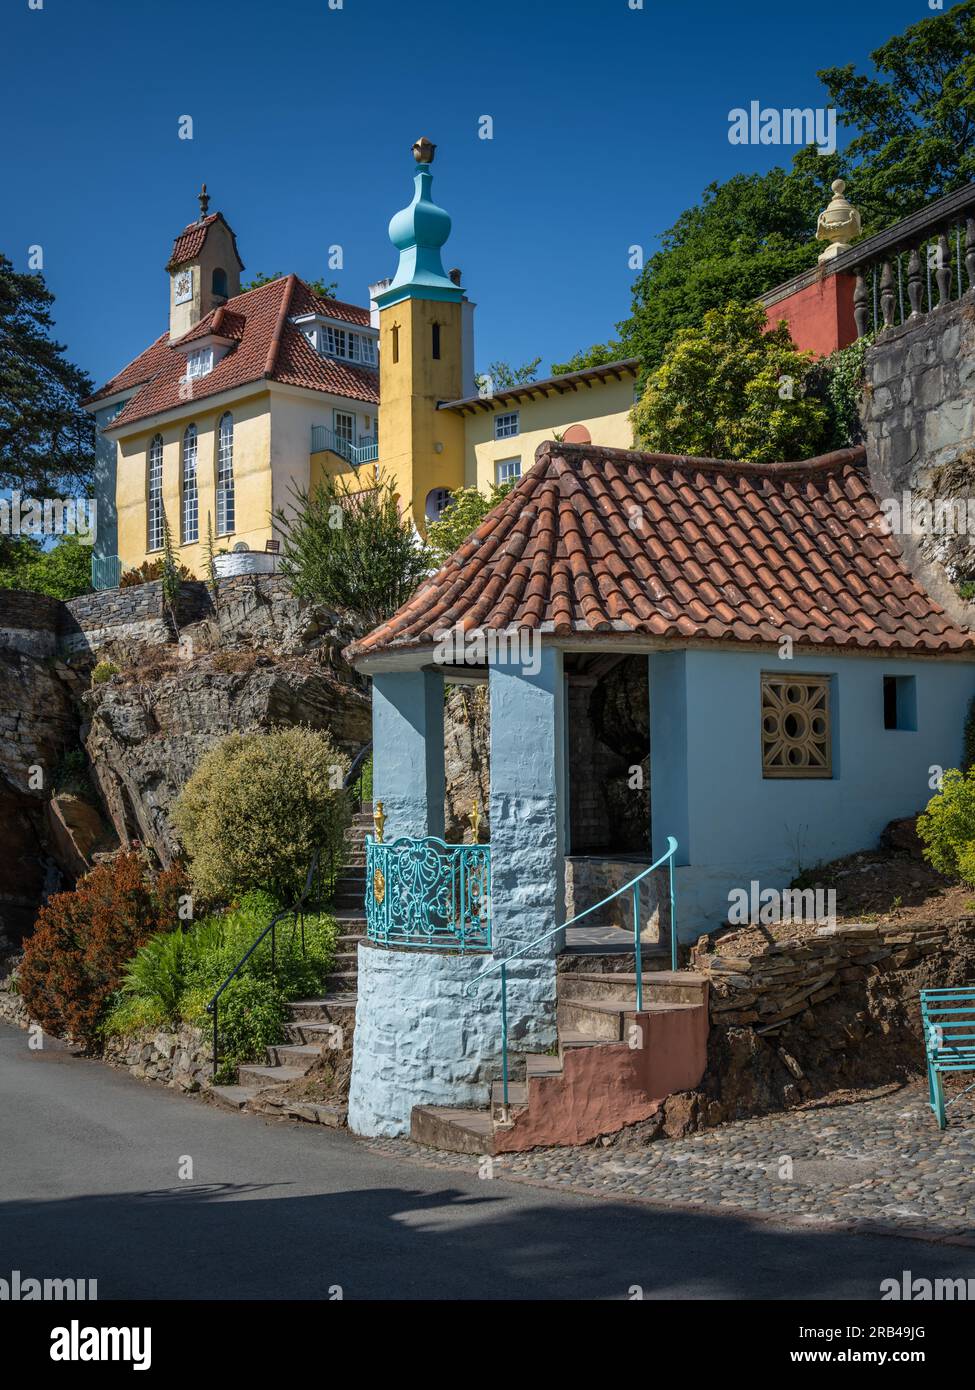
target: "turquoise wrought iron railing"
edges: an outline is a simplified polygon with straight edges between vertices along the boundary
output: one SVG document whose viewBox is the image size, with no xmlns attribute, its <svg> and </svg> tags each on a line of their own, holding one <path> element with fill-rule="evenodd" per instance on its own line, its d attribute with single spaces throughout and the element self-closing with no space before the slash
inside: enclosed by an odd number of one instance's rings
<svg viewBox="0 0 975 1390">
<path fill-rule="evenodd" d="M 488 966 L 468 984 L 466 992 L 471 996 L 488 976 L 499 973 L 501 988 L 501 1036 L 503 1111 L 506 1118 L 509 1111 L 507 969 L 512 961 L 530 954 L 540 944 L 570 927 L 627 892 L 631 892 L 632 897 L 636 992 L 636 1012 L 643 1011 L 642 948 L 640 929 L 640 883 L 666 863 L 669 871 L 670 936 L 672 969 L 677 971 L 677 946 L 676 901 L 674 878 L 674 859 L 679 845 L 675 838 L 668 837 L 668 849 L 662 856 L 640 873 L 605 898 L 540 936 L 523 948 Z"/>
<path fill-rule="evenodd" d="M 357 467 L 363 463 L 378 461 L 379 456 L 378 441 L 375 437 L 362 440 L 358 446 L 326 426 L 312 426 L 311 453 L 328 450 L 337 454 Z"/>
<path fill-rule="evenodd" d="M 91 580 L 93 588 L 97 590 L 104 590 L 118 588 L 122 572 L 122 564 L 120 559 L 117 555 L 103 556 L 97 556 L 93 554 L 91 558 Z"/>
<path fill-rule="evenodd" d="M 380 945 L 459 951 L 489 949 L 491 942 L 491 863 L 489 844 L 455 845 L 432 836 L 420 839 L 400 838 L 385 844 L 368 835 L 366 841 L 366 910 L 368 938 Z"/>
</svg>

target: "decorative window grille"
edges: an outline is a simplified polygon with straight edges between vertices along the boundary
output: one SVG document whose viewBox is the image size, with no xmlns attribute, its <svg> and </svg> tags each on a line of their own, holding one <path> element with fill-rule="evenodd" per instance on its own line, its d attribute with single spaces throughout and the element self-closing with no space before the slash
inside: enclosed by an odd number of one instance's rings
<svg viewBox="0 0 975 1390">
<path fill-rule="evenodd" d="M 163 442 L 161 434 L 156 434 L 150 444 L 148 458 L 148 550 L 153 551 L 162 549 L 164 537 L 164 518 L 162 489 L 163 479 Z"/>
<path fill-rule="evenodd" d="M 217 531 L 220 536 L 232 533 L 235 528 L 235 507 L 233 461 L 233 449 L 234 431 L 232 415 L 228 412 L 220 419 L 218 441 L 216 510 L 217 514 Z"/>
<path fill-rule="evenodd" d="M 496 464 L 496 481 L 499 486 L 519 479 L 521 475 L 521 457 L 514 457 L 498 460 Z"/>
<path fill-rule="evenodd" d="M 519 433 L 519 412 L 515 411 L 495 416 L 495 439 L 501 439 L 513 437 Z"/>
<path fill-rule="evenodd" d="M 787 677 L 763 673 L 761 680 L 761 733 L 763 778 L 832 778 L 831 748 L 830 681 L 828 676 L 794 675 Z"/>
<path fill-rule="evenodd" d="M 199 513 L 198 490 L 198 441 L 197 428 L 191 423 L 185 430 L 183 439 L 182 474 L 182 543 L 198 542 L 199 537 Z"/>
</svg>

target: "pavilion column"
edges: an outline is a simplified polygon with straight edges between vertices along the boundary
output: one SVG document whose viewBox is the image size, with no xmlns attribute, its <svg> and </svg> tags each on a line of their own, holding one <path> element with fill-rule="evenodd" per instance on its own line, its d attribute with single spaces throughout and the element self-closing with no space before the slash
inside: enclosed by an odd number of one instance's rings
<svg viewBox="0 0 975 1390">
<path fill-rule="evenodd" d="M 564 919 L 565 702 L 562 652 L 533 642 L 530 661 L 516 652 L 491 661 L 489 672 L 490 714 L 490 834 L 492 861 L 493 952 L 498 959 L 539 938 Z M 563 938 L 559 933 L 538 953 L 541 958 L 550 956 L 562 946 Z"/>
<path fill-rule="evenodd" d="M 445 762 L 444 757 L 444 683 L 437 672 L 415 671 L 375 674 L 373 680 L 374 800 L 383 802 L 388 825 L 386 840 L 444 835 Z"/>
</svg>

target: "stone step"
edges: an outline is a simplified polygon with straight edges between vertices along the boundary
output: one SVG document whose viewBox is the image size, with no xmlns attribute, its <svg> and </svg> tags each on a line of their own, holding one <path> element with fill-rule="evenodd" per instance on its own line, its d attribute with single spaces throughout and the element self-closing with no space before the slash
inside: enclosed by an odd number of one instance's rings
<svg viewBox="0 0 975 1390">
<path fill-rule="evenodd" d="M 291 1066 L 276 1066 L 260 1064 L 247 1064 L 240 1066 L 238 1070 L 239 1084 L 243 1086 L 253 1086 L 260 1087 L 283 1084 L 302 1079 L 307 1074 L 303 1068 Z"/>
<path fill-rule="evenodd" d="M 221 1086 L 213 1085 L 208 1093 L 216 1103 L 225 1108 L 236 1111 L 243 1109 L 245 1105 L 259 1094 L 259 1088 L 239 1085 L 231 1085 Z"/>
<path fill-rule="evenodd" d="M 495 1146 L 494 1133 L 495 1127 L 489 1109 L 482 1110 L 450 1107 L 414 1106 L 411 1115 L 411 1139 L 415 1142 L 446 1151 L 479 1155 L 493 1155 Z"/>
<path fill-rule="evenodd" d="M 350 1027 L 354 1025 L 356 994 L 329 994 L 316 998 L 294 1001 L 290 1001 L 288 1008 L 291 1020 L 298 1023 L 307 1022 L 335 1023 L 343 1027 Z"/>
<path fill-rule="evenodd" d="M 331 906 L 333 916 L 341 911 L 355 910 L 361 914 L 364 910 L 364 889 L 360 891 L 337 893 L 333 895 Z"/>
<path fill-rule="evenodd" d="M 335 910 L 330 914 L 337 923 L 341 924 L 345 927 L 349 924 L 361 925 L 364 931 L 367 921 L 361 903 L 358 908 L 340 908 Z"/>
<path fill-rule="evenodd" d="M 296 1068 L 305 1076 L 321 1062 L 325 1048 L 323 1044 L 317 1045 L 303 1042 L 297 1043 L 290 1043 L 270 1045 L 267 1049 L 269 1066 L 276 1068 Z"/>
<path fill-rule="evenodd" d="M 596 972 L 568 971 L 557 975 L 558 1000 L 622 1000 L 631 1012 L 636 1005 L 636 976 L 634 972 Z M 675 1003 L 705 1004 L 707 999 L 707 976 L 693 972 L 683 971 L 656 970 L 642 973 L 644 1004 Z"/>
<path fill-rule="evenodd" d="M 318 1044 L 319 1055 L 326 1056 L 335 1049 L 336 1035 L 341 1032 L 343 1041 L 347 1046 L 352 1037 L 352 1027 L 345 1024 L 305 1019 L 289 1021 L 284 1024 L 285 1033 L 291 1044 Z"/>
<path fill-rule="evenodd" d="M 358 953 L 358 946 L 361 942 L 363 937 L 363 932 L 351 932 L 339 935 L 336 939 L 336 943 L 340 950 L 354 953 L 357 959 Z"/>
<path fill-rule="evenodd" d="M 526 1074 L 528 1078 L 535 1076 L 544 1076 L 560 1074 L 562 1070 L 562 1064 L 558 1055 L 535 1053 L 525 1054 Z"/>
<path fill-rule="evenodd" d="M 278 1097 L 271 1091 L 254 1104 L 254 1108 L 267 1115 L 274 1115 L 290 1118 L 308 1123 L 317 1123 L 333 1128 L 345 1128 L 347 1116 L 347 1106 L 323 1102 L 303 1101 Z"/>
<path fill-rule="evenodd" d="M 571 998 L 559 998 L 557 1009 L 557 1019 L 560 1035 L 563 1028 L 571 1032 L 578 1033 L 606 1042 L 620 1042 L 626 1039 L 626 1018 L 635 1012 L 634 1002 L 626 998 L 582 999 Z M 661 1013 L 700 1008 L 700 1003 L 648 1003 L 645 998 L 643 1012 L 648 1013 Z"/>
<path fill-rule="evenodd" d="M 357 950 L 341 951 L 336 953 L 332 962 L 344 972 L 357 972 L 358 954 Z"/>
<path fill-rule="evenodd" d="M 335 883 L 335 892 L 340 893 L 354 892 L 360 889 L 364 889 L 365 881 L 365 873 L 347 873 L 343 872 L 336 876 Z"/>
<path fill-rule="evenodd" d="M 568 947 L 559 954 L 556 964 L 558 972 L 609 973 L 635 973 L 635 956 L 631 941 L 625 948 L 609 947 L 602 941 L 589 946 L 578 944 Z M 644 973 L 670 969 L 670 948 L 653 944 L 644 944 L 641 951 L 641 962 Z"/>
<path fill-rule="evenodd" d="M 330 972 L 327 977 L 326 983 L 330 993 L 343 994 L 356 991 L 358 982 L 357 970 L 345 971 Z"/>
</svg>

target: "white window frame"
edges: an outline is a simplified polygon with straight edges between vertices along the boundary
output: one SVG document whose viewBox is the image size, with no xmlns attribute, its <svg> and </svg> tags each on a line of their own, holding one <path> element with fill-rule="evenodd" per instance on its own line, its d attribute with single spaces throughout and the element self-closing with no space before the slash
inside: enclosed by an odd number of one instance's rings
<svg viewBox="0 0 975 1390">
<path fill-rule="evenodd" d="M 218 423 L 216 490 L 217 534 L 222 536 L 232 534 L 235 529 L 235 499 L 233 465 L 234 435 L 234 424 L 232 414 L 226 411 Z"/>
<path fill-rule="evenodd" d="M 436 522 L 441 518 L 453 501 L 450 490 L 443 487 L 435 487 L 428 492 L 425 504 L 425 514 L 427 522 Z"/>
<path fill-rule="evenodd" d="M 497 460 L 495 466 L 495 483 L 500 486 L 507 482 L 516 481 L 521 478 L 521 457 L 516 455 L 511 457 Z M 509 465 L 515 465 L 514 469 L 507 471 Z"/>
<path fill-rule="evenodd" d="M 161 551 L 164 543 L 163 474 L 163 442 L 161 434 L 156 434 L 150 442 L 147 461 L 147 552 Z"/>
<path fill-rule="evenodd" d="M 500 413 L 494 417 L 494 439 L 499 440 L 514 437 L 520 433 L 520 411 Z"/>
<path fill-rule="evenodd" d="M 343 440 L 350 445 L 354 446 L 356 442 L 356 417 L 355 412 L 333 409 L 333 431 L 338 438 Z"/>
<path fill-rule="evenodd" d="M 199 542 L 198 450 L 198 434 L 197 427 L 191 423 L 184 432 L 182 444 L 182 520 L 181 539 L 183 544 Z"/>
<path fill-rule="evenodd" d="M 320 349 L 323 355 L 375 367 L 377 362 L 376 341 L 370 337 L 335 325 L 325 324 L 321 330 Z"/>
<path fill-rule="evenodd" d="M 192 380 L 206 376 L 213 370 L 214 360 L 214 352 L 212 346 L 193 350 L 187 355 L 186 380 Z"/>
</svg>

